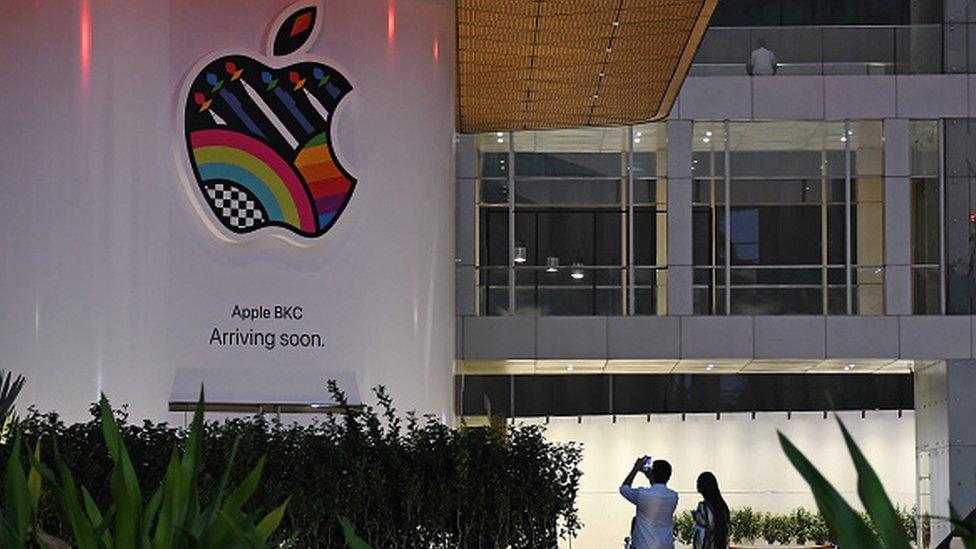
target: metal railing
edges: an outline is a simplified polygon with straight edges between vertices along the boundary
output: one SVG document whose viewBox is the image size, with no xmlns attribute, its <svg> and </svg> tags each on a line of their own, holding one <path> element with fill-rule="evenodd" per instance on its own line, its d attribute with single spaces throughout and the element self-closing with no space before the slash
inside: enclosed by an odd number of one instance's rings
<svg viewBox="0 0 976 549">
<path fill-rule="evenodd" d="M 761 39 L 777 58 L 777 75 L 869 75 L 943 73 L 943 27 L 940 23 L 919 25 L 857 26 L 720 27 L 708 28 L 689 72 L 693 76 L 743 76 L 749 74 L 749 61 L 752 53 Z"/>
</svg>

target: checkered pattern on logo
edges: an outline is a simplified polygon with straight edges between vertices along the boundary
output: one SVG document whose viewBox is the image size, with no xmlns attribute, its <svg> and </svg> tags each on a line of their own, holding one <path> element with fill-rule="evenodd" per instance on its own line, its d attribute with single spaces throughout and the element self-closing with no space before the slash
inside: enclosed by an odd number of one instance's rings
<svg viewBox="0 0 976 549">
<path fill-rule="evenodd" d="M 250 228 L 264 223 L 264 213 L 258 204 L 245 192 L 233 186 L 222 183 L 217 183 L 205 189 L 213 206 L 225 223 L 236 229 L 245 229 Z"/>
</svg>

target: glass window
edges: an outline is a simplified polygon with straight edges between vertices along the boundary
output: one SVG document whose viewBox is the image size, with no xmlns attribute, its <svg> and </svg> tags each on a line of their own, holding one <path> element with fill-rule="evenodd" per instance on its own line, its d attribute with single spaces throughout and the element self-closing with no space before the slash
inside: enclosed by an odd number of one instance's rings
<svg viewBox="0 0 976 549">
<path fill-rule="evenodd" d="M 883 142 L 881 121 L 758 121 L 738 122 L 696 122 L 693 134 L 693 223 L 694 301 L 696 314 L 725 314 L 727 298 L 733 314 L 883 314 L 883 277 L 876 276 L 876 271 L 883 270 Z M 727 292 L 725 286 L 726 275 L 731 281 Z"/>
<path fill-rule="evenodd" d="M 909 124 L 910 150 L 911 276 L 913 314 L 942 314 L 941 277 L 941 240 L 940 203 L 941 199 L 940 182 L 940 139 L 939 122 L 935 120 L 911 120 Z"/>
<path fill-rule="evenodd" d="M 624 127 L 486 134 L 477 137 L 480 158 L 479 223 L 479 271 L 487 271 L 479 277 L 482 314 L 509 314 L 509 294 L 514 293 L 516 315 L 589 315 L 660 314 L 666 313 L 666 201 L 666 134 L 663 123 Z M 509 235 L 509 221 L 514 221 L 515 235 Z M 514 208 L 514 219 L 510 219 L 510 208 Z M 509 245 L 515 250 L 510 259 Z"/>
</svg>

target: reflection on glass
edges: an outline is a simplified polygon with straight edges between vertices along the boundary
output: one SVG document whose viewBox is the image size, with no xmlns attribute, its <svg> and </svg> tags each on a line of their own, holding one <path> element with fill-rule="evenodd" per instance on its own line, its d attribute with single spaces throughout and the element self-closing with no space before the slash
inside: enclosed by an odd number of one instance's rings
<svg viewBox="0 0 976 549">
<path fill-rule="evenodd" d="M 849 311 L 858 314 L 883 314 L 883 281 L 857 284 L 857 266 L 883 265 L 883 127 L 880 121 L 761 121 L 739 122 L 728 122 L 729 158 L 724 151 L 725 127 L 714 123 L 696 123 L 693 140 L 696 157 L 693 190 L 693 265 L 712 267 L 704 281 L 696 271 L 695 310 L 723 315 L 726 298 L 730 303 L 730 314 L 845 314 Z M 726 261 L 730 264 L 731 294 L 724 291 Z M 837 267 L 842 278 L 830 280 Z M 729 175 L 719 170 L 728 161 Z M 725 185 L 729 187 L 728 206 L 725 197 Z M 851 288 L 847 282 L 848 268 L 851 272 Z M 711 143 L 723 143 L 717 151 Z"/>
<path fill-rule="evenodd" d="M 499 267 L 498 272 L 479 276 L 482 314 L 512 314 L 543 315 L 666 314 L 663 275 L 667 259 L 666 125 L 656 123 L 625 127 L 517 132 L 511 135 L 512 158 L 509 154 L 509 134 L 484 134 L 477 137 L 479 157 L 478 226 L 479 234 L 478 267 Z M 626 270 L 631 263 L 648 268 L 654 277 L 634 272 L 632 281 Z M 515 285 L 509 288 L 508 268 L 515 268 Z M 508 311 L 510 293 L 515 292 L 515 311 Z M 514 260 L 510 266 L 509 245 L 514 246 Z M 510 219 L 510 200 L 514 201 L 514 219 Z"/>
</svg>

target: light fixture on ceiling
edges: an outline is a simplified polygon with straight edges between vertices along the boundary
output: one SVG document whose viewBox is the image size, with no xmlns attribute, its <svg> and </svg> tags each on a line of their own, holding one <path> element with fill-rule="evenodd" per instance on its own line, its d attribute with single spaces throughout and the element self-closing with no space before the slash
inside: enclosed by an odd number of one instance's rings
<svg viewBox="0 0 976 549">
<path fill-rule="evenodd" d="M 547 257 L 546 264 L 547 265 L 546 272 L 549 273 L 554 273 L 558 272 L 559 260 L 558 256 L 552 256 Z"/>
<path fill-rule="evenodd" d="M 711 137 L 713 135 L 712 131 L 706 131 L 705 134 L 706 137 Z"/>
<path fill-rule="evenodd" d="M 637 137 L 634 138 L 634 143 L 640 144 L 639 143 L 641 142 L 641 138 Z"/>
<path fill-rule="evenodd" d="M 710 142 L 710 138 L 708 137 L 703 137 L 702 140 L 704 143 L 708 143 Z"/>
<path fill-rule="evenodd" d="M 574 365 L 572 364 L 568 364 L 566 367 L 566 371 L 568 372 L 572 372 L 574 369 Z"/>
<path fill-rule="evenodd" d="M 571 277 L 576 280 L 580 280 L 584 278 L 584 272 L 582 268 L 582 264 L 578 262 L 573 264 L 573 269 L 571 272 Z"/>
<path fill-rule="evenodd" d="M 849 363 L 844 367 L 844 371 L 851 371 L 855 369 L 855 364 L 851 363 Z"/>
<path fill-rule="evenodd" d="M 715 364 L 714 363 L 710 363 L 708 364 L 707 364 L 705 369 L 706 371 L 710 371 L 714 370 L 715 366 Z"/>
<path fill-rule="evenodd" d="M 527 251 L 525 246 L 517 245 L 514 249 L 514 257 L 513 261 L 519 264 L 527 262 Z"/>
</svg>

